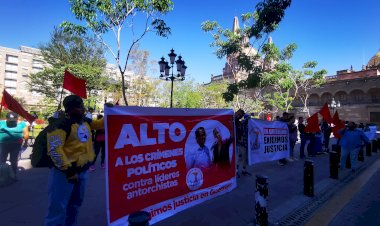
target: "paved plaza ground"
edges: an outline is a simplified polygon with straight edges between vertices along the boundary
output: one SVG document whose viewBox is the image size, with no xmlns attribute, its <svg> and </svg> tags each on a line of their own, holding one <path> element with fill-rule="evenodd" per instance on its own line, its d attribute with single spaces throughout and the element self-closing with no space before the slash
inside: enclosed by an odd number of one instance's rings
<svg viewBox="0 0 380 226">
<path fill-rule="evenodd" d="M 370 168 L 373 175 L 378 175 L 379 168 L 372 168 L 379 165 L 380 153 L 374 153 L 370 158 L 366 156 L 364 162 L 359 162 L 359 169 L 355 174 L 347 169 L 341 171 L 338 180 L 329 178 L 329 155 L 323 155 L 311 158 L 314 164 L 314 183 L 315 197 L 308 197 L 303 194 L 303 182 L 304 160 L 299 160 L 291 162 L 284 166 L 279 166 L 276 161 L 258 164 L 248 168 L 253 176 L 245 176 L 237 179 L 238 188 L 231 192 L 186 210 L 155 224 L 159 226 L 173 225 L 190 226 L 207 226 L 211 225 L 226 226 L 239 226 L 254 225 L 255 212 L 254 207 L 255 175 L 260 174 L 268 176 L 269 190 L 269 199 L 268 203 L 269 221 L 271 225 L 302 225 L 309 222 L 309 226 L 318 221 L 318 211 L 322 211 L 324 206 L 358 178 L 363 178 L 362 182 L 371 181 L 372 175 L 367 173 Z M 23 159 L 20 163 L 19 181 L 7 187 L 0 188 L 0 213 L 1 225 L 8 226 L 32 226 L 43 225 L 43 221 L 47 208 L 47 191 L 48 169 L 40 168 L 31 168 L 29 159 Z M 90 174 L 84 202 L 79 215 L 79 226 L 107 226 L 105 171 L 98 166 L 97 170 Z M 332 216 L 323 215 L 328 224 L 331 220 L 334 226 L 339 224 L 338 214 L 340 209 L 336 209 L 337 213 Z M 30 149 L 23 154 L 24 158 L 28 156 Z M 349 202 L 341 205 L 341 209 L 347 206 Z M 299 150 L 298 143 L 295 150 Z"/>
</svg>

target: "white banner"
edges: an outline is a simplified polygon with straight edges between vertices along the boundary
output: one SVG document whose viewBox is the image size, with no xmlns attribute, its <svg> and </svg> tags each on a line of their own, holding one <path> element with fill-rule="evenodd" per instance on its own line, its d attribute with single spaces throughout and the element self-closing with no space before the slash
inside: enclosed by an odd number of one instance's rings
<svg viewBox="0 0 380 226">
<path fill-rule="evenodd" d="M 250 166 L 257 163 L 271 161 L 289 157 L 290 150 L 289 139 L 289 133 L 287 124 L 283 122 L 279 121 L 267 121 L 255 119 L 250 119 L 248 125 L 248 162 Z"/>
</svg>

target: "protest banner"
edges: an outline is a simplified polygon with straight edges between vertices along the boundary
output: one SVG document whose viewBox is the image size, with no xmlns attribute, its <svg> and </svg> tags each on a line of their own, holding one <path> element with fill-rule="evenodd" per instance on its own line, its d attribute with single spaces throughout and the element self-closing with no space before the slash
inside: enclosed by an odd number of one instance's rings
<svg viewBox="0 0 380 226">
<path fill-rule="evenodd" d="M 233 114 L 233 110 L 199 109 L 177 109 L 138 107 L 116 106 L 105 108 L 106 150 L 106 159 L 107 170 L 106 174 L 108 226 L 126 225 L 129 214 L 142 210 L 149 212 L 151 216 L 150 224 L 157 222 L 185 209 L 233 190 L 236 186 L 235 170 L 236 166 Z"/>
<path fill-rule="evenodd" d="M 258 163 L 276 160 L 283 158 L 288 158 L 290 153 L 289 136 L 288 128 L 286 123 L 279 121 L 267 121 L 255 119 L 249 119 L 248 126 L 248 157 L 249 165 L 252 165 Z"/>
</svg>

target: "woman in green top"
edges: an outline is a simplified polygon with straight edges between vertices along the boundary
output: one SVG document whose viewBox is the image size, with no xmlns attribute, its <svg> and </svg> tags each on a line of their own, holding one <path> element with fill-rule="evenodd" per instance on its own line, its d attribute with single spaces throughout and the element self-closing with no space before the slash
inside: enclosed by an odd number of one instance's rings
<svg viewBox="0 0 380 226">
<path fill-rule="evenodd" d="M 26 142 L 29 136 L 28 131 L 28 127 L 24 121 L 18 122 L 18 115 L 13 112 L 8 112 L 6 116 L 6 121 L 0 121 L 0 164 L 5 164 L 9 153 L 10 157 L 10 162 L 15 175 L 16 175 L 18 166 L 18 156 L 24 139 Z"/>
</svg>

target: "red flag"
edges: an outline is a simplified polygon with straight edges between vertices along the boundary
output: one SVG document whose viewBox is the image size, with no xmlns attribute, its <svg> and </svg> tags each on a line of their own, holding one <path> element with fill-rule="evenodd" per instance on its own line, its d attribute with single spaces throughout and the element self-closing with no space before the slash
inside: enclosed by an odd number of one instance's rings
<svg viewBox="0 0 380 226">
<path fill-rule="evenodd" d="M 87 98 L 86 89 L 86 80 L 85 80 L 78 78 L 66 70 L 64 75 L 63 88 L 85 99 Z"/>
<path fill-rule="evenodd" d="M 331 117 L 329 109 L 327 103 L 320 109 L 319 113 L 323 116 L 323 117 L 326 121 L 326 122 L 330 124 L 334 122 L 333 121 Z"/>
<path fill-rule="evenodd" d="M 4 89 L 1 104 L 1 106 L 3 106 L 16 113 L 27 120 L 28 122 L 32 123 L 35 119 L 35 117 L 28 113 L 12 96 Z"/>
<path fill-rule="evenodd" d="M 308 118 L 307 120 L 307 124 L 305 128 L 305 132 L 310 132 L 308 133 L 315 132 L 320 132 L 320 129 L 318 121 L 318 113 L 315 113 L 315 114 Z"/>
<path fill-rule="evenodd" d="M 332 129 L 333 134 L 335 138 L 341 138 L 341 135 L 337 132 L 341 129 L 345 127 L 345 126 L 344 122 L 339 119 L 339 116 L 338 111 L 336 111 L 333 117 L 333 121 L 334 127 Z"/>
</svg>

